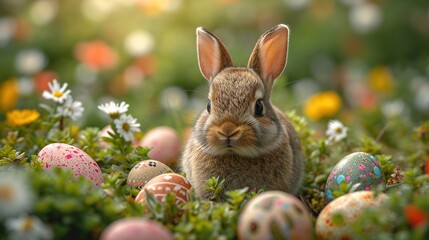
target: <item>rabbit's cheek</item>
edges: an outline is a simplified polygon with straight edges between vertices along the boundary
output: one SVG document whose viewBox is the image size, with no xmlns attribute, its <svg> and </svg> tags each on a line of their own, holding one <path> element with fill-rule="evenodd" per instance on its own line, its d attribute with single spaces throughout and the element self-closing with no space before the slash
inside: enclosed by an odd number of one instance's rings
<svg viewBox="0 0 429 240">
<path fill-rule="evenodd" d="M 254 146 L 257 142 L 258 139 L 257 138 L 256 134 L 251 126 L 245 125 L 243 126 L 241 126 L 241 135 L 239 139 L 237 140 L 237 144 L 238 146 L 247 147 Z"/>
</svg>

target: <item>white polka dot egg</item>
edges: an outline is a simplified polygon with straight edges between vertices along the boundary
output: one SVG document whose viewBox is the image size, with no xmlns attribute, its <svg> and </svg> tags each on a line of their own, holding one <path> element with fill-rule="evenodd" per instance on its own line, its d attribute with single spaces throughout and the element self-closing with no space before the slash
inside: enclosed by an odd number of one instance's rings
<svg viewBox="0 0 429 240">
<path fill-rule="evenodd" d="M 188 193 L 191 188 L 191 186 L 187 179 L 181 175 L 176 173 L 166 173 L 157 176 L 151 180 L 144 186 L 136 197 L 135 202 L 140 203 L 144 203 L 145 199 L 145 190 L 151 193 L 161 202 L 165 202 L 165 198 L 168 193 L 173 193 L 176 195 L 175 202 L 177 204 L 183 203 L 188 201 Z"/>
<path fill-rule="evenodd" d="M 86 153 L 80 149 L 74 146 L 68 144 L 60 143 L 53 143 L 46 146 L 39 152 L 38 157 L 38 161 L 43 162 L 43 166 L 47 169 L 54 167 L 61 167 L 69 169 L 73 172 L 75 176 L 84 176 L 96 186 L 100 186 L 103 182 L 103 176 L 100 168 L 96 162 Z"/>
<path fill-rule="evenodd" d="M 309 214 L 303 204 L 294 196 L 281 191 L 269 191 L 261 194 L 250 200 L 245 206 L 239 217 L 238 228 L 238 235 L 239 239 L 253 240 L 268 239 L 312 239 L 311 223 Z"/>
<path fill-rule="evenodd" d="M 133 167 L 129 173 L 127 180 L 127 185 L 134 188 L 143 187 L 148 181 L 157 176 L 164 173 L 173 172 L 168 166 L 161 162 L 154 160 L 145 160 L 138 163 Z"/>
</svg>

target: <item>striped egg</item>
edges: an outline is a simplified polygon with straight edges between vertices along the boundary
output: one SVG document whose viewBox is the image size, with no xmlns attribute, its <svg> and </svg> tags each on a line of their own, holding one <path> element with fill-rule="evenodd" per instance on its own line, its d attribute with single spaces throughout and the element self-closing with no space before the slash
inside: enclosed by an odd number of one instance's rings
<svg viewBox="0 0 429 240">
<path fill-rule="evenodd" d="M 176 195 L 175 202 L 177 204 L 184 203 L 188 201 L 188 193 L 191 187 L 191 186 L 187 179 L 181 175 L 176 173 L 167 173 L 156 176 L 152 179 L 144 186 L 136 197 L 135 202 L 140 203 L 144 203 L 145 199 L 145 190 L 151 193 L 161 202 L 165 202 L 165 198 L 168 193 L 173 193 Z"/>
<path fill-rule="evenodd" d="M 68 144 L 60 143 L 52 143 L 42 148 L 38 155 L 38 161 L 43 162 L 44 168 L 49 169 L 55 167 L 61 167 L 69 169 L 73 172 L 75 176 L 84 176 L 96 186 L 100 186 L 103 182 L 103 176 L 100 168 L 98 165 L 87 153 L 76 147 Z"/>
</svg>

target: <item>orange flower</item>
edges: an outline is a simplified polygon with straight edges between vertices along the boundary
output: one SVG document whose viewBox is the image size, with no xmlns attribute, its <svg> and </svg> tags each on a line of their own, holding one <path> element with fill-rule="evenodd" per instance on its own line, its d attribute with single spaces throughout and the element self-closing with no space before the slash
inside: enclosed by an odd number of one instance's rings
<svg viewBox="0 0 429 240">
<path fill-rule="evenodd" d="M 314 120 L 319 120 L 326 117 L 327 118 L 331 117 L 338 113 L 341 107 L 342 103 L 340 96 L 336 92 L 332 91 L 328 91 L 324 92 L 321 92 L 310 97 L 306 102 L 304 106 L 304 113 L 309 119 Z"/>
<path fill-rule="evenodd" d="M 89 68 L 95 70 L 104 70 L 113 68 L 117 62 L 117 57 L 114 51 L 105 43 L 101 41 L 92 41 L 90 42 L 80 43 L 76 48 L 76 55 L 78 59 L 82 62 Z"/>
<path fill-rule="evenodd" d="M 12 78 L 0 84 L 0 110 L 7 110 L 11 108 L 15 105 L 18 100 L 19 91 L 18 87 L 18 83 L 16 79 Z"/>
<path fill-rule="evenodd" d="M 16 126 L 23 126 L 31 123 L 35 121 L 40 117 L 40 113 L 38 111 L 31 109 L 26 109 L 20 110 L 16 109 L 14 110 L 8 111 L 6 114 L 6 120 L 9 125 Z"/>
<path fill-rule="evenodd" d="M 167 12 L 172 11 L 178 8 L 179 4 L 177 1 L 173 0 L 140 0 L 139 4 L 141 8 L 146 14 L 154 16 L 158 15 L 164 12 Z"/>
<path fill-rule="evenodd" d="M 425 212 L 421 209 L 411 204 L 408 204 L 404 209 L 404 214 L 408 222 L 412 227 L 416 227 L 421 226 L 421 225 L 426 223 L 427 221 L 427 217 Z"/>
<path fill-rule="evenodd" d="M 370 72 L 368 76 L 368 80 L 370 88 L 376 92 L 381 93 L 386 93 L 390 92 L 393 88 L 394 84 L 394 80 L 393 77 L 389 68 L 384 66 L 380 66 L 373 68 Z"/>
<path fill-rule="evenodd" d="M 426 163 L 425 170 L 427 175 L 429 175 L 429 156 L 428 155 L 426 159 Z"/>
<path fill-rule="evenodd" d="M 35 85 L 36 89 L 38 93 L 42 93 L 46 90 L 50 90 L 49 89 L 48 83 L 54 81 L 52 80 L 57 79 L 57 75 L 55 72 L 51 71 L 43 71 L 39 73 L 34 77 Z"/>
</svg>

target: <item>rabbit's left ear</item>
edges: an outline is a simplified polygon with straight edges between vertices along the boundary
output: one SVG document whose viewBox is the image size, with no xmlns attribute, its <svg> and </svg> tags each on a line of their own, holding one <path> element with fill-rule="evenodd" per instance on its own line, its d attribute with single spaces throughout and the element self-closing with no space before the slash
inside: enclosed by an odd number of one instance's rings
<svg viewBox="0 0 429 240">
<path fill-rule="evenodd" d="M 210 83 L 215 76 L 225 68 L 234 66 L 233 65 L 231 58 L 226 48 L 222 42 L 213 34 L 201 27 L 196 28 L 197 40 L 197 49 L 198 61 L 201 73 Z"/>
<path fill-rule="evenodd" d="M 259 39 L 252 53 L 248 63 L 248 67 L 251 68 L 260 75 L 260 76 L 270 89 L 273 82 L 283 71 L 285 67 L 287 59 L 288 46 L 289 36 L 289 29 L 285 24 L 280 24 L 264 33 Z"/>
</svg>

